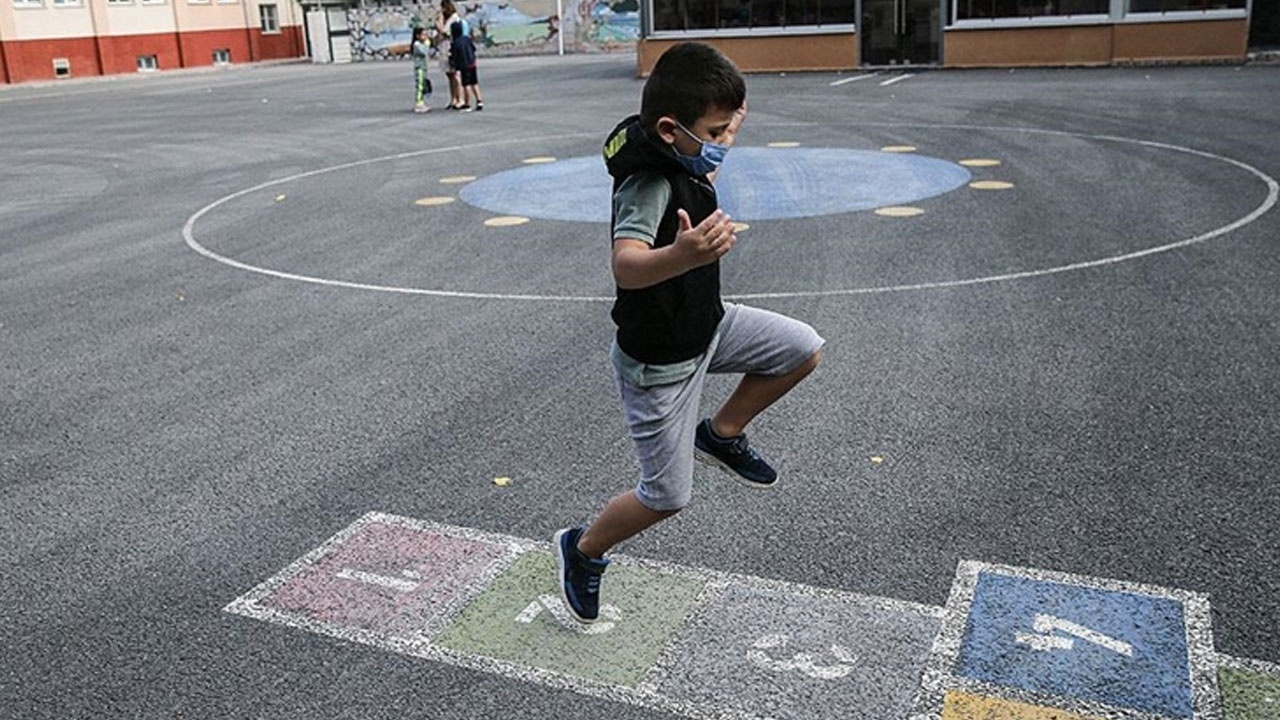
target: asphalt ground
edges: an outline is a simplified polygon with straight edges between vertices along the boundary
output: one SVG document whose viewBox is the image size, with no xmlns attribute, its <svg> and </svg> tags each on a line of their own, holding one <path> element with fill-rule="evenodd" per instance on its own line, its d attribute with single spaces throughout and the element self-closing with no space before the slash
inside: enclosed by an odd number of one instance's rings
<svg viewBox="0 0 1280 720">
<path fill-rule="evenodd" d="M 495 213 L 461 202 L 425 208 L 414 200 L 459 192 L 439 179 L 522 168 L 529 157 L 591 157 L 615 121 L 639 107 L 632 57 L 488 59 L 482 68 L 485 112 L 410 114 L 411 74 L 406 64 L 290 65 L 10 88 L 0 91 L 0 522 L 5 558 L 0 594 L 0 716 L 192 718 L 661 718 L 667 713 L 328 638 L 223 612 L 223 607 L 371 510 L 534 540 L 589 517 L 636 474 L 605 355 L 611 335 L 606 223 L 543 219 L 512 227 L 485 227 Z M 752 221 L 724 263 L 725 294 L 808 321 L 828 340 L 820 370 L 754 424 L 751 439 L 781 468 L 782 486 L 766 495 L 700 472 L 689 509 L 620 548 L 628 556 L 938 606 L 945 604 L 959 560 L 978 560 L 1208 593 L 1219 652 L 1280 663 L 1280 319 L 1280 212 L 1270 209 L 1280 168 L 1279 66 L 930 71 L 890 84 L 828 73 L 749 76 L 750 113 L 738 145 L 871 150 L 907 144 L 929 158 L 999 158 L 973 178 L 1013 183 L 1007 190 L 959 189 L 911 203 L 925 212 L 904 219 L 860 211 Z M 733 386 L 717 377 L 703 399 L 709 408 Z M 838 179 L 797 176 L 805 196 Z"/>
</svg>

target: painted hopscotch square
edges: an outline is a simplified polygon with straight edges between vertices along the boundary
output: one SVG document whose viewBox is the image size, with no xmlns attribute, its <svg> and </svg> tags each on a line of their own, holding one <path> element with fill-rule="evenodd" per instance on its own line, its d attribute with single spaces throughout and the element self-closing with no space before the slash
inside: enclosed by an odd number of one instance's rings
<svg viewBox="0 0 1280 720">
<path fill-rule="evenodd" d="M 805 593 L 791 589 L 730 584 L 700 610 L 697 619 L 683 632 L 680 643 L 667 657 L 656 690 L 677 700 L 781 720 L 832 717 L 832 713 L 861 720 L 900 720 L 908 715 L 941 620 L 938 613 L 911 606 L 845 595 Z"/>
<path fill-rule="evenodd" d="M 480 585 L 512 554 L 512 549 L 504 543 L 461 537 L 388 516 L 372 514 L 362 518 L 322 546 L 229 607 L 231 611 L 304 627 L 356 641 L 391 641 L 411 645 L 422 642 L 432 623 L 439 623 L 442 615 L 465 600 L 464 594 L 469 587 Z"/>
<path fill-rule="evenodd" d="M 567 617 L 555 585 L 556 569 L 553 555 L 543 552 L 525 552 L 439 634 L 433 642 L 441 648 L 547 670 L 567 676 L 630 688 L 637 687 L 680 627 L 706 583 L 702 580 L 623 563 L 616 558 L 603 579 L 601 619 L 583 630 Z"/>
<path fill-rule="evenodd" d="M 1280 667 L 1274 672 L 1267 672 L 1249 667 L 1229 665 L 1220 667 L 1219 672 L 1219 684 L 1222 702 L 1222 715 L 1225 720 L 1280 720 Z"/>
<path fill-rule="evenodd" d="M 941 720 L 1103 720 L 1102 718 L 1082 715 L 1058 709 L 1045 707 L 996 697 L 990 697 L 959 691 L 949 691 L 944 698 Z"/>
<path fill-rule="evenodd" d="M 1001 686 L 1060 696 L 1173 717 L 1188 718 L 1193 716 L 1194 696 L 1187 638 L 1187 622 L 1182 602 L 1171 598 L 983 571 L 978 576 L 956 667 L 957 675 Z"/>
</svg>

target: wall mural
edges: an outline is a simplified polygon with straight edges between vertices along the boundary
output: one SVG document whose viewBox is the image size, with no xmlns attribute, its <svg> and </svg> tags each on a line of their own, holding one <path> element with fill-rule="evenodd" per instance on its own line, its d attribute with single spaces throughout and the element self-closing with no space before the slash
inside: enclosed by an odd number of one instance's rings
<svg viewBox="0 0 1280 720">
<path fill-rule="evenodd" d="M 556 15 L 556 0 L 508 0 L 504 2 L 458 2 L 458 8 L 469 23 L 479 56 L 553 54 L 559 51 L 559 32 L 564 32 L 565 53 L 587 53 L 631 51 L 639 37 L 639 0 L 563 0 L 564 19 Z M 408 58 L 413 27 L 426 26 L 433 37 L 438 6 L 433 2 L 410 6 L 355 9 L 347 10 L 353 58 L 358 61 Z"/>
</svg>

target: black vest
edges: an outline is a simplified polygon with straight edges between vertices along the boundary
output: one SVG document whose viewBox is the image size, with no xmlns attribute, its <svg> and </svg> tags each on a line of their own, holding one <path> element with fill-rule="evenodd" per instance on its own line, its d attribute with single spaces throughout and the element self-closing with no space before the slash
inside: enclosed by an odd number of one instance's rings
<svg viewBox="0 0 1280 720">
<path fill-rule="evenodd" d="M 617 288 L 612 317 L 617 327 L 617 344 L 628 356 L 646 364 L 671 364 L 695 358 L 707 349 L 724 314 L 720 296 L 719 265 L 717 261 L 649 287 L 634 289 Z M 654 247 L 661 248 L 673 243 L 679 228 L 677 209 L 684 209 L 695 226 L 719 208 L 714 188 L 705 178 L 690 175 L 674 157 L 674 151 L 664 143 L 654 140 L 634 116 L 625 120 L 610 134 L 604 149 L 606 164 L 614 179 L 613 186 L 615 193 L 625 179 L 638 171 L 656 172 L 666 178 L 672 193 L 658 229 Z"/>
</svg>

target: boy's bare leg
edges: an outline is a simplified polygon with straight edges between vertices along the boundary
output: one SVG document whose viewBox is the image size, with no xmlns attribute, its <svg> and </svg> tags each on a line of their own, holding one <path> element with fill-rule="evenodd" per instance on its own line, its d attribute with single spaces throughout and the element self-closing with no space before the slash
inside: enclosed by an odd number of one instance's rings
<svg viewBox="0 0 1280 720">
<path fill-rule="evenodd" d="M 721 437 L 728 438 L 742 434 L 749 423 L 759 414 L 788 392 L 816 368 L 820 360 L 820 351 L 789 373 L 779 376 L 745 375 L 731 395 L 711 419 L 712 430 Z"/>
<path fill-rule="evenodd" d="M 679 509 L 662 511 L 654 510 L 641 503 L 633 491 L 628 491 L 613 498 L 579 538 L 578 549 L 588 557 L 599 558 L 617 544 L 641 532 L 649 527 L 677 513 Z"/>
</svg>

